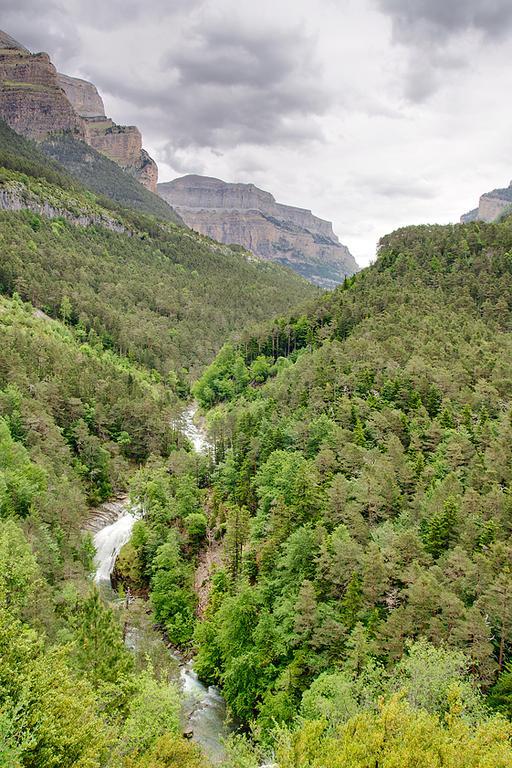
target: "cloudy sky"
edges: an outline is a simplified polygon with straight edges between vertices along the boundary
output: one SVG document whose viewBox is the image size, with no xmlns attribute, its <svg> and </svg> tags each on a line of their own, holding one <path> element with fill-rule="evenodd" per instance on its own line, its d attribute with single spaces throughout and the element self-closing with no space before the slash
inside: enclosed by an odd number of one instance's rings
<svg viewBox="0 0 512 768">
<path fill-rule="evenodd" d="M 480 193 L 508 184 L 512 176 L 512 55 L 512 0 L 250 0 L 0 0 L 1 27 L 33 50 L 47 50 L 60 71 L 93 80 L 104 97 L 107 113 L 118 123 L 139 125 L 146 146 L 159 164 L 161 181 L 186 173 L 201 173 L 233 181 L 252 182 L 272 192 L 280 202 L 306 207 L 334 222 L 335 231 L 363 265 L 373 259 L 378 236 L 408 223 L 457 221 L 461 213 L 475 207 Z"/>
</svg>

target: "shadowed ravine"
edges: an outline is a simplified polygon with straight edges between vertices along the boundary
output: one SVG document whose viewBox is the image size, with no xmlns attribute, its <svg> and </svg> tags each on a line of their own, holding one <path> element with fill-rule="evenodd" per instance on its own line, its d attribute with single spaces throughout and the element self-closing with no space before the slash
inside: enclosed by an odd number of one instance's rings
<svg viewBox="0 0 512 768">
<path fill-rule="evenodd" d="M 226 713 L 225 703 L 217 689 L 213 687 L 206 688 L 198 679 L 193 669 L 193 662 L 184 660 L 167 649 L 162 638 L 162 645 L 176 663 L 176 672 L 175 677 L 183 692 L 183 709 L 184 731 L 192 737 L 203 749 L 212 762 L 219 762 L 225 753 L 222 742 L 229 730 L 225 723 Z M 137 518 L 137 511 L 131 508 L 127 496 L 113 502 L 109 502 L 98 509 L 89 527 L 93 534 L 96 551 L 95 562 L 95 581 L 110 601 L 116 599 L 110 580 L 117 556 L 125 543 L 129 540 L 133 525 Z M 204 452 L 209 448 L 205 433 L 194 422 L 196 407 L 191 405 L 184 413 L 180 421 L 180 427 L 198 452 Z M 126 634 L 126 643 L 132 650 L 136 650 L 139 639 L 139 628 L 130 626 L 130 616 L 128 610 Z"/>
</svg>

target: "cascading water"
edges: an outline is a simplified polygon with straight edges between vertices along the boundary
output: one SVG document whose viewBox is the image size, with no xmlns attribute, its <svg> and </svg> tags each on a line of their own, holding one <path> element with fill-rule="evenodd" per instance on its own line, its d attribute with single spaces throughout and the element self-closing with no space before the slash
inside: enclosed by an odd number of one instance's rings
<svg viewBox="0 0 512 768">
<path fill-rule="evenodd" d="M 198 408 L 197 404 L 193 403 L 182 414 L 179 421 L 179 425 L 184 435 L 189 439 L 197 453 L 207 454 L 210 446 L 205 431 L 201 427 L 197 426 L 194 420 Z"/>
<path fill-rule="evenodd" d="M 125 543 L 129 542 L 134 522 L 137 520 L 136 515 L 125 506 L 120 509 L 121 515 L 113 522 L 97 531 L 93 540 L 96 551 L 95 560 L 95 580 L 98 584 L 105 583 L 110 584 L 111 575 L 114 568 L 116 559 Z"/>
<path fill-rule="evenodd" d="M 179 667 L 179 680 L 183 693 L 183 713 L 186 724 L 186 730 L 203 749 L 205 753 L 213 763 L 221 761 L 225 754 L 222 740 L 230 733 L 226 723 L 226 707 L 223 699 L 216 687 L 205 687 L 199 680 L 193 669 L 192 661 L 185 661 L 176 655 L 172 654 Z M 128 498 L 102 505 L 91 524 L 90 528 L 94 533 L 93 539 L 96 551 L 95 560 L 95 581 L 103 588 L 110 588 L 110 581 L 116 559 L 124 544 L 129 541 L 134 523 L 137 519 L 136 511 L 129 506 Z M 192 405 L 182 414 L 179 424 L 182 431 L 191 442 L 198 453 L 207 453 L 209 446 L 205 433 L 193 421 L 198 406 Z M 137 632 L 127 631 L 127 646 L 132 647 L 137 641 Z"/>
<path fill-rule="evenodd" d="M 199 744 L 212 762 L 219 762 L 226 754 L 221 740 L 228 735 L 229 729 L 226 723 L 226 707 L 225 702 L 217 688 L 213 686 L 206 688 L 199 680 L 193 668 L 193 662 L 189 661 L 182 665 L 180 670 L 181 686 L 184 698 L 184 714 L 193 739 Z"/>
</svg>

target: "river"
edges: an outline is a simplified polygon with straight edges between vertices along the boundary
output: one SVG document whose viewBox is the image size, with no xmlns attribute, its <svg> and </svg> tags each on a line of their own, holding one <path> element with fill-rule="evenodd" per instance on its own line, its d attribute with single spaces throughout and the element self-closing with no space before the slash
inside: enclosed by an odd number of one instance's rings
<svg viewBox="0 0 512 768">
<path fill-rule="evenodd" d="M 199 680 L 193 668 L 193 662 L 184 660 L 169 651 L 161 638 L 160 644 L 170 656 L 183 694 L 183 715 L 185 726 L 184 730 L 201 746 L 208 757 L 214 764 L 220 762 L 224 756 L 223 739 L 229 734 L 229 728 L 226 723 L 226 705 L 216 687 L 206 687 Z M 115 600 L 115 594 L 111 587 L 111 575 L 114 568 L 116 559 L 123 545 L 129 541 L 132 529 L 137 517 L 137 511 L 131 508 L 127 496 L 103 505 L 97 511 L 90 525 L 96 550 L 95 561 L 95 580 L 102 592 L 111 600 Z M 177 425 L 189 439 L 198 453 L 207 453 L 209 445 L 205 433 L 194 421 L 197 406 L 193 405 L 184 411 Z M 128 629 L 126 635 L 127 645 L 135 651 L 140 640 L 140 628 L 130 625 L 128 611 Z"/>
</svg>

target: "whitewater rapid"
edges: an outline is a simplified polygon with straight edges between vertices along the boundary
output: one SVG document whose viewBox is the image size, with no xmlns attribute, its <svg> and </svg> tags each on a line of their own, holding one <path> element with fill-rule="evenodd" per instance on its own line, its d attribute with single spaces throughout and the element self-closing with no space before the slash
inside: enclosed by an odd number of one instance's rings
<svg viewBox="0 0 512 768">
<path fill-rule="evenodd" d="M 183 714 L 187 732 L 201 746 L 212 763 L 220 762 L 226 756 L 222 740 L 230 733 L 226 723 L 226 705 L 219 691 L 214 686 L 206 687 L 201 683 L 194 670 L 192 661 L 185 661 L 176 654 L 170 653 L 179 666 L 179 682 L 183 695 Z M 115 566 L 116 559 L 125 543 L 129 541 L 134 524 L 138 518 L 137 511 L 131 507 L 128 499 L 124 498 L 104 505 L 98 509 L 90 527 L 94 533 L 93 540 L 96 552 L 94 561 L 95 567 L 94 581 L 104 589 L 109 590 L 111 586 L 111 576 Z M 184 411 L 179 421 L 180 429 L 188 438 L 198 453 L 206 454 L 210 448 L 205 432 L 193 422 L 198 406 L 192 405 Z M 129 645 L 137 642 L 136 633 L 129 633 Z"/>
</svg>

